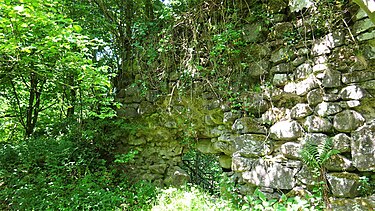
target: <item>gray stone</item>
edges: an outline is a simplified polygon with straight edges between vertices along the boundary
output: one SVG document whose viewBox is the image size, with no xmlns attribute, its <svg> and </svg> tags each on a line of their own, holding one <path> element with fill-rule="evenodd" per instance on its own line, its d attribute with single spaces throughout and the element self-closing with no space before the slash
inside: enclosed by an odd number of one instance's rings
<svg viewBox="0 0 375 211">
<path fill-rule="evenodd" d="M 247 111 L 252 114 L 257 115 L 259 115 L 267 110 L 268 110 L 269 106 L 270 106 L 268 101 L 265 99 L 265 95 L 262 93 L 251 92 L 249 93 L 243 93 L 241 96 L 241 98 L 246 106 Z"/>
<path fill-rule="evenodd" d="M 221 167 L 225 169 L 231 169 L 232 162 L 232 158 L 230 156 L 226 155 L 220 155 L 218 161 Z"/>
<path fill-rule="evenodd" d="M 270 137 L 276 140 L 285 140 L 285 141 L 289 140 L 293 140 L 298 138 L 302 136 L 303 134 L 303 130 L 299 123 L 295 121 L 282 121 L 275 123 L 270 129 Z"/>
<path fill-rule="evenodd" d="M 120 91 L 124 91 L 124 95 L 123 100 L 124 98 L 124 103 L 140 103 L 144 98 L 141 94 L 141 88 L 140 88 L 137 86 L 131 86 L 127 88 Z"/>
<path fill-rule="evenodd" d="M 262 124 L 253 118 L 249 117 L 244 117 L 236 120 L 235 119 L 234 125 L 233 123 L 232 130 L 233 130 L 240 134 L 250 133 L 261 134 L 266 134 L 266 130 L 267 131 L 265 127 L 261 125 Z"/>
<path fill-rule="evenodd" d="M 358 196 L 359 192 L 358 193 L 358 188 L 360 184 L 359 181 L 359 176 L 355 174 L 351 173 L 328 173 L 327 175 L 327 179 L 330 185 L 333 196 L 337 197 L 348 198 L 352 198 Z"/>
<path fill-rule="evenodd" d="M 302 64 L 306 61 L 306 58 L 302 56 L 300 56 L 298 57 L 291 62 L 291 64 L 295 67 L 296 67 Z"/>
<path fill-rule="evenodd" d="M 351 171 L 355 170 L 355 167 L 353 165 L 352 161 L 341 155 L 333 155 L 326 161 L 325 166 L 328 171 Z"/>
<path fill-rule="evenodd" d="M 344 109 L 348 109 L 357 107 L 361 105 L 361 102 L 358 100 L 351 100 L 347 101 L 343 101 L 339 102 L 340 106 Z"/>
<path fill-rule="evenodd" d="M 273 124 L 277 122 L 277 121 L 281 121 L 290 119 L 290 110 L 285 108 L 279 108 L 273 107 L 275 108 L 271 108 L 264 113 L 263 113 L 261 118 L 263 123 L 266 124 Z"/>
<path fill-rule="evenodd" d="M 327 34 L 327 35 L 320 39 L 316 41 L 312 48 L 312 51 L 313 55 L 317 56 L 325 54 L 328 54 L 332 51 L 329 49 L 332 49 L 337 46 L 342 45 L 343 41 L 343 34 L 340 32 L 335 32 L 334 34 L 332 33 Z"/>
<path fill-rule="evenodd" d="M 296 119 L 301 119 L 311 114 L 312 114 L 313 111 L 309 105 L 310 104 L 306 104 L 301 103 L 297 104 L 291 109 L 291 118 Z"/>
<path fill-rule="evenodd" d="M 236 150 L 234 139 L 236 138 L 232 135 L 228 134 L 224 134 L 222 135 L 216 139 L 214 139 L 212 140 L 214 149 L 218 151 L 222 152 L 227 155 L 231 156 Z"/>
<path fill-rule="evenodd" d="M 307 99 L 310 106 L 315 106 L 320 103 L 323 102 L 323 97 L 324 93 L 322 89 L 315 89 L 311 91 L 307 94 Z"/>
<path fill-rule="evenodd" d="M 301 144 L 300 144 L 293 142 L 288 142 L 281 145 L 280 150 L 284 157 L 291 159 L 301 159 L 300 152 L 302 148 Z"/>
<path fill-rule="evenodd" d="M 328 138 L 329 137 L 325 134 L 321 133 L 306 133 L 302 140 L 301 140 L 300 144 L 304 146 L 304 145 L 309 144 L 318 145 L 320 144 Z"/>
<path fill-rule="evenodd" d="M 288 74 L 275 74 L 273 78 L 272 84 L 276 86 L 283 86 L 287 83 L 289 79 Z"/>
<path fill-rule="evenodd" d="M 253 77 L 260 77 L 258 76 L 264 75 L 268 73 L 268 69 L 269 69 L 270 62 L 263 60 L 259 60 L 261 61 L 252 62 L 249 66 L 249 75 Z"/>
<path fill-rule="evenodd" d="M 342 153 L 343 152 L 350 152 L 351 148 L 351 138 L 347 135 L 343 133 L 338 133 L 340 134 L 337 134 L 332 138 L 333 148 L 338 150 Z"/>
<path fill-rule="evenodd" d="M 291 66 L 287 63 L 283 63 L 279 64 L 271 68 L 271 73 L 291 73 L 292 71 Z"/>
<path fill-rule="evenodd" d="M 279 49 L 273 52 L 272 52 L 271 56 L 271 60 L 272 62 L 277 64 L 278 63 L 285 62 L 294 59 L 295 56 L 294 55 L 293 51 L 292 51 L 288 48 L 283 47 Z"/>
<path fill-rule="evenodd" d="M 354 35 L 357 35 L 370 29 L 375 27 L 375 25 L 371 22 L 372 21 L 368 18 L 361 20 L 354 23 L 352 32 L 353 32 Z"/>
<path fill-rule="evenodd" d="M 296 182 L 294 178 L 295 174 L 298 173 L 296 169 L 289 168 L 282 165 L 278 163 L 268 162 L 260 158 L 253 166 L 251 170 L 242 173 L 242 177 L 244 181 L 253 185 L 257 186 L 273 188 L 278 189 L 291 189 L 295 186 Z"/>
<path fill-rule="evenodd" d="M 312 67 L 312 69 L 315 74 L 322 73 L 326 71 L 330 70 L 330 69 L 326 63 L 321 63 L 323 64 L 317 64 Z"/>
<path fill-rule="evenodd" d="M 316 116 L 308 116 L 305 120 L 303 124 L 304 127 L 306 131 L 311 132 L 330 132 L 332 128 L 332 125 L 329 120 Z"/>
<path fill-rule="evenodd" d="M 340 93 L 341 98 L 345 100 L 359 100 L 365 97 L 366 95 L 365 90 L 364 90 L 360 87 L 356 85 L 350 85 L 352 86 L 348 86 L 342 89 Z"/>
<path fill-rule="evenodd" d="M 340 98 L 339 94 L 329 93 L 331 94 L 324 94 L 323 97 L 323 101 L 330 102 L 338 101 Z"/>
<path fill-rule="evenodd" d="M 333 125 L 336 130 L 342 132 L 351 132 L 358 128 L 358 127 L 362 126 L 365 121 L 365 120 L 360 113 L 357 112 L 352 110 L 345 110 L 335 115 L 333 121 Z"/>
<path fill-rule="evenodd" d="M 218 137 L 227 132 L 223 125 L 218 125 L 220 126 L 212 127 L 204 127 L 197 131 L 198 132 L 197 136 L 199 137 L 197 138 L 213 138 Z"/>
<path fill-rule="evenodd" d="M 253 163 L 257 161 L 257 159 L 252 158 L 248 158 L 242 157 L 237 153 L 235 153 L 232 158 L 232 160 L 231 169 L 236 172 L 243 172 L 251 170 Z"/>
<path fill-rule="evenodd" d="M 314 174 L 314 172 L 312 172 L 312 170 L 305 165 L 301 167 L 301 169 L 296 175 L 296 179 L 301 183 L 305 185 L 312 186 L 312 185 L 317 183 L 318 182 L 318 178 L 317 175 Z"/>
<path fill-rule="evenodd" d="M 292 82 L 290 82 L 286 84 L 283 89 L 284 92 L 292 94 L 296 94 L 297 87 L 296 83 Z"/>
<path fill-rule="evenodd" d="M 300 96 L 306 94 L 313 89 L 318 88 L 320 83 L 319 81 L 315 76 L 311 74 L 308 78 L 304 80 L 297 83 L 296 84 L 296 94 Z"/>
<path fill-rule="evenodd" d="M 328 57 L 325 55 L 319 55 L 321 56 L 317 56 L 313 58 L 313 60 L 315 64 L 326 64 L 328 61 Z"/>
<path fill-rule="evenodd" d="M 375 171 L 375 122 L 374 120 L 359 128 L 354 132 L 352 134 L 351 147 L 352 157 L 354 165 L 358 170 L 363 171 Z"/>
<path fill-rule="evenodd" d="M 309 8 L 314 5 L 312 1 L 308 0 L 300 1 L 296 0 L 292 0 L 290 1 L 289 2 L 289 6 L 292 12 L 297 12 L 301 11 L 305 8 Z"/>
<path fill-rule="evenodd" d="M 342 82 L 346 84 L 362 82 L 371 80 L 375 79 L 375 72 L 367 71 L 356 71 L 354 72 L 346 73 L 342 75 Z"/>
<path fill-rule="evenodd" d="M 331 103 L 323 102 L 319 104 L 315 107 L 315 113 L 322 117 L 324 117 L 338 113 L 342 111 L 342 109 L 338 103 Z"/>
<path fill-rule="evenodd" d="M 306 79 L 313 71 L 312 72 L 312 67 L 311 62 L 306 62 L 308 63 L 304 63 L 295 68 L 294 74 L 295 80 Z"/>
<path fill-rule="evenodd" d="M 341 86 L 341 72 L 332 70 L 326 70 L 322 79 L 322 86 L 328 88 L 332 88 Z"/>
<path fill-rule="evenodd" d="M 235 141 L 235 144 L 237 152 L 238 153 L 243 157 L 258 157 L 268 155 L 272 152 L 273 148 L 268 139 L 267 141 L 267 136 L 258 134 L 246 134 L 244 135 L 238 136 Z"/>
</svg>

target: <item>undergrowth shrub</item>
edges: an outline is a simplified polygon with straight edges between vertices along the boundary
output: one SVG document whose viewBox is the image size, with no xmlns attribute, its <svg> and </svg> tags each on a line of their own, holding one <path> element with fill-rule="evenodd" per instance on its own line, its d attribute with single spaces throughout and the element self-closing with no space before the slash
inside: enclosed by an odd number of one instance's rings
<svg viewBox="0 0 375 211">
<path fill-rule="evenodd" d="M 90 138 L 84 139 L 78 135 L 90 132 L 86 130 L 79 133 L 75 131 L 59 136 L 36 137 L 23 141 L 11 143 L 0 142 L 0 210 L 114 210 L 118 209 L 133 210 L 141 210 L 149 208 L 157 192 L 156 187 L 149 182 L 141 181 L 134 184 L 130 183 L 126 174 L 115 164 L 110 161 L 115 159 L 105 157 L 110 156 L 115 157 L 115 153 L 103 156 L 102 148 L 108 144 L 94 136 Z M 102 134 L 100 127 L 94 132 Z"/>
</svg>

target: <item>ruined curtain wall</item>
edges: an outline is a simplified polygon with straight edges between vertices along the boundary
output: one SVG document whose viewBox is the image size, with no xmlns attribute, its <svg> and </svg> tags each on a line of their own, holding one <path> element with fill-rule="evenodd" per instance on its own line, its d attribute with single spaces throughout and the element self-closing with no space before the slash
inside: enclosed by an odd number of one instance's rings
<svg viewBox="0 0 375 211">
<path fill-rule="evenodd" d="M 162 93 L 156 90 L 150 90 L 143 94 L 136 86 L 122 88 L 118 94 L 118 99 L 124 105 L 118 112 L 119 117 L 141 123 L 145 127 L 121 140 L 125 148 L 132 148 L 140 151 L 133 164 L 133 171 L 137 178 L 150 180 L 162 184 L 180 184 L 189 179 L 180 167 L 181 157 L 186 149 L 185 137 L 190 137 L 195 144 L 197 149 L 204 153 L 217 155 L 221 166 L 232 171 L 242 187 L 243 193 L 250 192 L 256 187 L 272 195 L 281 190 L 286 191 L 298 187 L 306 188 L 313 183 L 312 173 L 301 161 L 300 150 L 308 143 L 319 144 L 328 138 L 332 139 L 334 148 L 340 151 L 340 154 L 333 156 L 326 165 L 328 172 L 327 176 L 332 193 L 339 205 L 346 198 L 354 198 L 358 196 L 359 177 L 364 175 L 373 176 L 375 169 L 375 27 L 362 10 L 351 11 L 351 22 L 339 21 L 332 31 L 316 39 L 305 40 L 302 45 L 291 45 L 280 40 L 291 27 L 305 33 L 307 20 L 290 14 L 279 14 L 279 20 L 272 31 L 265 34 L 253 29 L 260 28 L 256 23 L 250 24 L 245 29 L 246 39 L 252 39 L 261 56 L 257 61 L 249 63 L 248 79 L 264 77 L 265 79 L 258 89 L 253 91 L 242 91 L 237 99 L 247 112 L 237 111 L 231 107 L 231 102 L 221 101 L 212 87 L 204 81 L 198 80 L 185 92 L 170 90 L 170 93 Z M 374 206 L 374 202 L 371 198 L 347 199 L 353 203 L 357 200 L 363 200 L 367 206 Z M 172 87 L 177 82 L 171 78 Z"/>
</svg>

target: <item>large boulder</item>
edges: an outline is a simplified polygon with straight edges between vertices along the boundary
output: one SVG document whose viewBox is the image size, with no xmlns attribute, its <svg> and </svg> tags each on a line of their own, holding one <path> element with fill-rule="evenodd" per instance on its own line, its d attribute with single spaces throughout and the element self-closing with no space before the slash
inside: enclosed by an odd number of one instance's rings
<svg viewBox="0 0 375 211">
<path fill-rule="evenodd" d="M 301 144 L 293 142 L 288 142 L 281 145 L 280 150 L 284 157 L 291 159 L 301 159 L 300 152 L 302 148 Z"/>
<path fill-rule="evenodd" d="M 213 146 L 214 150 L 221 152 L 222 152 L 227 155 L 231 156 L 236 150 L 235 145 L 235 141 L 234 143 L 235 138 L 233 135 L 227 134 L 223 134 L 217 138 L 213 139 L 212 138 Z"/>
<path fill-rule="evenodd" d="M 254 158 L 247 158 L 243 157 L 238 153 L 234 153 L 232 159 L 231 169 L 235 172 L 242 172 L 249 171 L 252 167 L 253 163 L 254 163 L 258 160 Z"/>
<path fill-rule="evenodd" d="M 268 139 L 267 141 L 267 136 L 259 134 L 247 134 L 239 136 L 238 136 L 235 141 L 236 149 L 239 154 L 244 157 L 258 157 L 268 155 L 272 152 L 273 148 Z"/>
<path fill-rule="evenodd" d="M 348 198 L 352 198 L 358 196 L 359 193 L 358 189 L 360 184 L 359 180 L 359 176 L 357 174 L 349 173 L 328 173 L 327 175 L 327 179 L 330 185 L 333 196 L 337 197 Z"/>
<path fill-rule="evenodd" d="M 335 114 L 341 112 L 342 110 L 341 106 L 337 103 L 333 103 L 323 102 L 319 104 L 315 107 L 315 113 L 322 117 L 323 117 Z"/>
<path fill-rule="evenodd" d="M 354 85 L 350 85 L 352 86 L 348 86 L 342 89 L 340 93 L 342 99 L 347 100 L 359 100 L 365 97 L 366 96 L 365 89 L 364 91 L 361 87 Z"/>
<path fill-rule="evenodd" d="M 291 118 L 296 119 L 301 119 L 311 114 L 312 114 L 313 110 L 311 108 L 308 104 L 300 103 L 296 105 L 291 109 Z"/>
<path fill-rule="evenodd" d="M 352 133 L 351 148 L 353 163 L 356 168 L 361 171 L 375 171 L 375 120 L 359 128 L 354 132 Z"/>
<path fill-rule="evenodd" d="M 325 167 L 330 171 L 351 171 L 355 170 L 355 168 L 352 163 L 352 161 L 341 155 L 334 155 L 330 157 L 325 164 Z"/>
<path fill-rule="evenodd" d="M 336 130 L 342 132 L 351 132 L 358 128 L 358 127 L 362 126 L 365 121 L 365 120 L 361 114 L 353 110 L 345 110 L 335 115 L 333 121 L 333 125 Z"/>
<path fill-rule="evenodd" d="M 294 121 L 286 120 L 288 121 L 281 121 L 274 124 L 270 129 L 270 137 L 276 140 L 293 140 L 298 138 L 302 136 L 303 134 L 303 130 L 301 126 L 298 122 Z"/>
<path fill-rule="evenodd" d="M 236 120 L 235 121 L 232 127 L 232 130 L 236 131 L 237 133 L 244 134 L 249 133 L 262 134 L 266 134 L 266 128 L 259 123 L 258 121 L 253 118 L 249 117 L 244 117 Z"/>
<path fill-rule="evenodd" d="M 332 127 L 332 125 L 329 120 L 321 117 L 315 116 L 308 116 L 305 120 L 303 124 L 304 127 L 306 131 L 311 132 L 330 132 Z"/>
<path fill-rule="evenodd" d="M 276 162 L 268 162 L 263 159 L 259 159 L 255 164 L 254 162 L 252 169 L 248 171 L 242 173 L 242 177 L 244 181 L 253 185 L 257 186 L 268 187 L 278 189 L 292 189 L 296 184 L 294 177 L 298 170 L 295 168 L 290 168 Z"/>
<path fill-rule="evenodd" d="M 333 148 L 340 151 L 341 153 L 344 152 L 350 152 L 351 148 L 351 138 L 347 135 L 344 133 L 341 133 L 337 134 L 332 138 Z"/>
</svg>

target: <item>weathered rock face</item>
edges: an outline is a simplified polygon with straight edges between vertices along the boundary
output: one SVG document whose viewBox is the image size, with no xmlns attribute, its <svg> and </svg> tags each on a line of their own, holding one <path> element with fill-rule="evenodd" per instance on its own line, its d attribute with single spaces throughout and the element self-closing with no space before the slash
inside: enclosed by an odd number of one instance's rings
<svg viewBox="0 0 375 211">
<path fill-rule="evenodd" d="M 242 117 L 244 118 L 237 119 L 234 123 L 232 127 L 232 130 L 236 131 L 237 133 L 244 134 L 249 133 L 262 134 L 266 134 L 266 128 L 263 126 L 258 122 L 252 118 L 248 117 Z"/>
<path fill-rule="evenodd" d="M 352 133 L 351 148 L 353 163 L 356 168 L 362 171 L 375 171 L 375 121 L 373 121 L 359 128 Z"/>
<path fill-rule="evenodd" d="M 327 175 L 327 179 L 332 189 L 332 194 L 337 197 L 350 198 L 356 197 L 358 195 L 359 179 L 358 175 L 349 173 L 331 173 Z"/>
<path fill-rule="evenodd" d="M 256 162 L 250 170 L 243 173 L 242 174 L 244 181 L 256 186 L 268 187 L 272 188 L 281 189 L 292 189 L 295 185 L 296 181 L 295 181 L 294 177 L 298 170 L 291 168 L 289 168 L 278 163 L 272 163 L 271 165 L 267 165 L 265 160 L 261 159 Z"/>
<path fill-rule="evenodd" d="M 233 171 L 238 178 L 243 193 L 249 193 L 257 186 L 271 194 L 277 189 L 288 190 L 301 186 L 310 188 L 318 178 L 313 177 L 313 171 L 302 164 L 300 152 L 306 144 L 319 145 L 331 137 L 333 145 L 340 153 L 330 158 L 325 165 L 328 172 L 328 181 L 334 197 L 331 205 L 339 210 L 347 208 L 339 204 L 346 202 L 367 208 L 374 200 L 367 198 L 344 199 L 358 196 L 358 178 L 375 170 L 375 46 L 373 48 L 375 28 L 366 16 L 353 14 L 356 18 L 353 25 L 349 25 L 359 46 L 358 51 L 354 48 L 346 25 L 333 27 L 335 31 L 315 39 L 305 40 L 297 45 L 285 44 L 284 37 L 291 29 L 304 32 L 306 26 L 298 25 L 302 20 L 284 21 L 294 19 L 296 15 L 282 14 L 287 8 L 285 0 L 279 5 L 273 1 L 262 1 L 270 11 L 279 11 L 274 15 L 274 31 L 270 32 L 262 23 L 251 23 L 244 27 L 243 39 L 248 42 L 252 42 L 252 49 L 243 49 L 251 55 L 251 61 L 246 61 L 245 76 L 240 80 L 244 87 L 243 91 L 229 88 L 230 93 L 235 91 L 237 97 L 227 102 L 220 98 L 228 95 L 228 91 L 207 87 L 201 78 L 194 82 L 193 90 L 187 90 L 192 96 L 187 97 L 182 94 L 164 93 L 153 89 L 142 95 L 137 87 L 122 87 L 117 95 L 119 101 L 125 105 L 117 111 L 119 117 L 135 121 L 145 126 L 133 134 L 127 135 L 121 141 L 127 148 L 135 148 L 140 152 L 135 161 L 136 169 L 135 175 L 139 175 L 154 182 L 164 184 L 181 184 L 189 180 L 189 176 L 180 168 L 182 159 L 188 145 L 193 146 L 200 152 L 217 156 L 219 165 L 224 169 Z M 257 86 L 246 87 L 250 81 L 257 81 Z M 170 82 L 175 82 L 178 78 L 171 76 Z"/>
<path fill-rule="evenodd" d="M 357 112 L 352 110 L 346 110 L 334 116 L 333 123 L 334 128 L 338 131 L 343 132 L 351 132 L 358 128 L 360 126 L 365 122 L 365 120 L 360 113 Z"/>
<path fill-rule="evenodd" d="M 271 138 L 275 139 L 276 140 L 293 140 L 298 138 L 302 136 L 303 132 L 303 130 L 299 123 L 295 121 L 280 121 L 273 125 L 270 129 Z"/>
<path fill-rule="evenodd" d="M 302 148 L 301 144 L 300 144 L 293 142 L 288 142 L 282 145 L 281 145 L 280 149 L 284 157 L 291 159 L 301 159 L 300 152 Z"/>
<path fill-rule="evenodd" d="M 272 152 L 272 145 L 271 145 L 269 140 L 267 140 L 267 136 L 263 135 L 253 134 L 246 134 L 240 136 L 236 138 L 235 142 L 236 148 L 237 153 L 244 157 L 259 157 L 263 156 L 268 155 Z"/>
<path fill-rule="evenodd" d="M 304 124 L 303 125 L 306 131 L 311 132 L 330 132 L 332 125 L 329 120 L 316 116 L 308 116 L 305 120 Z"/>
</svg>

